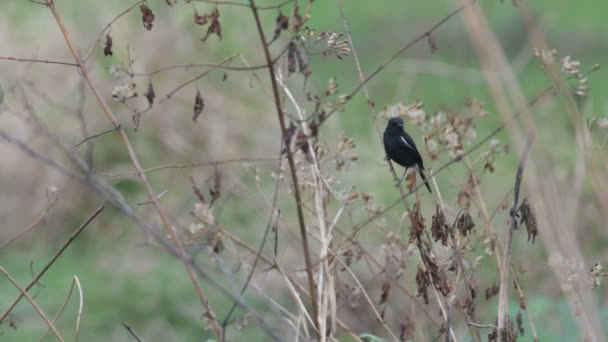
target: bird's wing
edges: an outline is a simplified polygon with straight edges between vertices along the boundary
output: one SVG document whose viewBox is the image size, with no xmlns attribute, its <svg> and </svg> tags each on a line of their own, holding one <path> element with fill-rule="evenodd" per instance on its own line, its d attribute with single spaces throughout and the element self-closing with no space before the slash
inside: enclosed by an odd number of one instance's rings
<svg viewBox="0 0 608 342">
<path fill-rule="evenodd" d="M 414 152 L 418 163 L 422 168 L 422 159 L 412 138 L 405 132 L 403 132 L 400 136 L 400 143 L 401 141 L 403 147 L 410 150 Z"/>
</svg>

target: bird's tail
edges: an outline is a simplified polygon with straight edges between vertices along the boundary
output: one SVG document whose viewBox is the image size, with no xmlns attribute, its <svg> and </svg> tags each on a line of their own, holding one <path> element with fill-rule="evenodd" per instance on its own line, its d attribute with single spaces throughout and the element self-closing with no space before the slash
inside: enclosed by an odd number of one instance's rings
<svg viewBox="0 0 608 342">
<path fill-rule="evenodd" d="M 421 177 L 424 182 L 427 189 L 428 189 L 429 193 L 433 193 L 432 192 L 431 188 L 427 180 L 422 168 L 418 167 L 417 166 L 417 171 L 418 171 Z"/>
</svg>

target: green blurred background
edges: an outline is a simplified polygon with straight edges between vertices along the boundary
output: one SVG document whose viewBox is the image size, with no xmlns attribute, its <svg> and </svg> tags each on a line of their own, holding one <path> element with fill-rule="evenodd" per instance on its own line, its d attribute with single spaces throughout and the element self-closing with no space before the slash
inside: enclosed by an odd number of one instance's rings
<svg viewBox="0 0 608 342">
<path fill-rule="evenodd" d="M 117 209 L 108 207 L 67 250 L 31 292 L 50 317 L 59 309 L 76 274 L 84 290 L 84 308 L 80 333 L 80 341 L 132 341 L 121 323 L 127 321 L 145 341 L 186 341 L 213 338 L 212 330 L 203 330 L 202 311 L 182 264 L 156 246 Z M 145 168 L 167 164 L 249 157 L 272 157 L 278 154 L 279 133 L 271 99 L 250 72 L 215 72 L 199 80 L 198 87 L 205 100 L 205 110 L 196 125 L 191 120 L 195 88 L 190 86 L 142 116 L 139 130 L 134 132 L 129 112 L 118 103 L 112 103 Z M 136 72 L 151 71 L 170 64 L 213 63 L 238 52 L 253 66 L 264 62 L 250 12 L 246 8 L 221 6 L 222 41 L 213 35 L 204 43 L 199 40 L 205 30 L 192 24 L 193 6 L 201 13 L 210 11 L 214 6 L 206 3 L 167 5 L 161 0 L 148 1 L 157 18 L 151 32 L 144 31 L 137 8 L 113 24 L 114 56 L 105 58 L 99 42 L 87 64 L 109 100 L 113 82 L 107 67 L 125 64 L 130 56 Z M 47 188 L 59 187 L 58 201 L 38 228 L 0 250 L 0 264 L 23 285 L 41 268 L 70 233 L 101 201 L 89 190 L 24 155 L 12 145 L 0 144 L 3 163 L 0 167 L 0 241 L 8 240 L 32 222 L 47 205 Z M 367 85 L 377 109 L 400 102 L 423 101 L 427 113 L 462 110 L 466 97 L 483 100 L 490 115 L 475 122 L 479 140 L 502 122 L 480 72 L 479 61 L 467 35 L 462 16 L 455 17 L 433 34 L 439 51 L 433 52 L 423 41 L 393 62 Z M 68 163 L 64 157 L 25 121 L 5 111 L 20 112 L 24 95 L 10 87 L 21 84 L 41 118 L 70 146 L 82 140 L 77 121 L 58 106 L 42 100 L 41 91 L 57 103 L 74 109 L 78 96 L 78 77 L 71 67 L 0 61 L 0 83 L 6 95 L 0 127 L 17 135 L 43 153 Z M 344 9 L 363 70 L 366 76 L 406 43 L 460 5 L 452 1 L 344 1 Z M 608 38 L 604 28 L 608 4 L 602 1 L 574 2 L 564 0 L 525 2 L 551 47 L 582 62 L 582 71 L 603 63 L 608 56 Z M 258 246 L 270 211 L 266 202 L 272 197 L 274 161 L 224 164 L 218 167 L 223 176 L 223 193 L 213 213 L 222 226 L 253 246 Z M 397 198 L 362 92 L 323 128 L 321 135 L 332 146 L 341 131 L 356 141 L 359 160 L 350 171 L 336 174 L 340 190 L 347 191 L 352 187 L 374 194 L 378 203 L 388 205 Z M 520 277 L 541 341 L 575 341 L 580 339 L 572 312 L 547 264 L 548 256 L 542 244 L 527 245 L 523 231 L 515 237 L 513 265 L 525 264 L 527 272 Z M 49 10 L 27 1 L 0 2 L 0 56 L 60 60 L 72 60 Z M 530 99 L 551 83 L 528 43 L 530 30 L 511 1 L 479 1 L 526 94 Z M 568 113 L 558 105 L 549 105 L 536 112 L 537 143 L 544 147 L 555 178 L 566 183 L 571 176 L 577 156 L 572 143 L 575 139 Z M 160 200 L 178 230 L 184 231 L 194 220 L 189 213 L 196 200 L 187 177 L 191 177 L 205 190 L 215 172 L 212 166 L 154 172 L 148 176 L 156 192 L 169 191 Z M 57 6 L 82 53 L 88 50 L 108 21 L 131 4 L 121 0 L 83 1 L 57 0 Z M 577 231 L 585 265 L 608 260 L 606 214 L 591 195 L 583 195 Z M 359 80 L 351 54 L 342 61 L 330 56 L 314 56 L 310 86 L 322 90 L 330 77 L 336 76 L 342 94 L 354 89 Z M 496 171 L 481 176 L 481 185 L 491 210 L 498 205 L 512 185 L 519 155 L 512 151 L 495 162 Z M 47 327 L 24 299 L 9 317 L 14 326 L 1 325 L 0 341 L 27 341 L 36 339 Z M 108 134 L 94 141 L 93 167 L 100 172 L 132 171 L 129 159 L 116 134 Z M 246 274 L 229 275 L 241 265 L 237 246 L 227 244 L 232 256 L 223 261 L 200 252 L 196 260 L 230 291 L 237 292 Z M 589 79 L 590 94 L 580 104 L 582 113 L 588 118 L 608 112 L 606 71 L 602 68 Z M 303 265 L 299 254 L 286 252 L 298 236 L 291 194 L 284 192 L 279 197 L 280 208 L 287 214 L 281 255 L 294 271 Z M 335 1 L 315 1 L 308 25 L 319 31 L 345 31 Z M 151 77 L 158 99 L 204 68 L 170 70 Z M 458 185 L 466 180 L 466 169 L 459 164 L 437 178 L 445 200 L 456 208 Z M 146 201 L 146 194 L 136 177 L 107 177 L 133 204 Z M 293 302 L 277 275 L 268 272 L 255 276 L 255 281 L 293 310 Z M 91 134 L 111 128 L 88 89 L 84 112 Z M 263 341 L 269 339 L 252 320 L 238 330 L 230 329 L 226 340 Z M 271 325 L 283 324 L 275 310 L 251 288 L 246 297 L 248 304 L 266 316 Z M 67 338 L 73 330 L 79 301 L 73 296 L 56 326 Z M 201 280 L 220 320 L 233 303 Z M 489 257 L 480 270 L 481 291 L 498 281 L 495 266 Z M 369 250 L 376 250 L 384 237 L 383 230 L 371 228 L 359 236 Z M 4 308 L 18 292 L 4 277 L 0 281 L 0 308 Z M 481 298 L 478 316 L 487 324 L 495 319 L 496 296 L 488 304 Z M 600 320 L 608 323 L 607 295 L 602 287 L 596 291 Z M 137 213 L 157 225 L 157 216 L 151 205 L 137 206 Z M 263 12 L 265 30 L 271 35 L 277 10 Z M 422 194 L 423 212 L 430 217 L 434 209 L 434 197 Z M 413 263 L 403 284 L 415 293 Z M 387 225 L 397 225 L 401 212 L 391 212 L 386 217 Z M 144 93 L 150 77 L 136 78 L 138 92 Z M 503 210 L 493 222 L 500 229 L 507 221 Z M 377 329 L 372 315 L 361 331 Z M 467 330 L 459 329 L 460 340 L 470 340 Z M 438 168 L 443 162 L 427 160 L 427 167 Z M 503 131 L 496 137 L 507 144 L 510 137 Z M 134 101 L 136 107 L 145 109 L 145 98 Z M 410 131 L 417 142 L 422 140 L 422 132 Z M 524 341 L 531 339 L 526 321 Z M 517 312 L 518 300 L 512 300 L 512 312 Z M 255 71 L 266 82 L 265 70 Z M 355 223 L 365 215 L 359 212 L 353 219 Z M 229 65 L 244 65 L 238 58 Z M 586 184 L 585 194 L 595 190 Z M 242 311 L 235 316 L 245 321 Z M 275 1 L 259 1 L 268 6 Z M 373 281 L 370 274 L 360 276 Z"/>
</svg>

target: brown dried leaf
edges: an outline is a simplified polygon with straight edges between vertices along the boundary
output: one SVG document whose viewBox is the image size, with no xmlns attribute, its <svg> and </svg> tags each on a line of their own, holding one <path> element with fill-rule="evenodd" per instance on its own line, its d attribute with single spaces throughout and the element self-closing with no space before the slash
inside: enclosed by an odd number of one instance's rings
<svg viewBox="0 0 608 342">
<path fill-rule="evenodd" d="M 418 290 L 417 296 L 419 297 L 422 296 L 424 300 L 425 304 L 429 304 L 428 293 L 428 286 L 430 285 L 430 281 L 427 274 L 426 273 L 422 268 L 421 266 L 418 266 L 418 270 L 416 276 L 416 282 Z"/>
<path fill-rule="evenodd" d="M 498 284 L 493 284 L 493 285 L 485 290 L 485 299 L 488 300 L 497 295 L 499 291 L 499 287 Z"/>
<path fill-rule="evenodd" d="M 474 227 L 475 225 L 467 209 L 458 217 L 456 224 L 456 226 L 462 236 L 466 237 Z"/>
<path fill-rule="evenodd" d="M 444 246 L 448 245 L 447 243 L 449 235 L 448 230 L 447 220 L 438 203 L 436 207 L 436 211 L 432 219 L 431 231 L 435 242 L 440 240 Z"/>
<path fill-rule="evenodd" d="M 303 18 L 299 15 L 299 7 L 297 3 L 295 3 L 293 9 L 292 14 L 290 20 L 290 25 L 293 29 L 295 33 L 299 32 L 304 22 Z"/>
<path fill-rule="evenodd" d="M 310 67 L 307 61 L 303 55 L 300 49 L 296 49 L 296 54 L 298 65 L 300 71 L 306 78 L 310 76 L 312 72 L 311 73 Z"/>
<path fill-rule="evenodd" d="M 220 173 L 218 168 L 216 166 L 213 181 L 213 186 L 209 189 L 211 197 L 211 200 L 209 206 L 211 207 L 215 201 L 219 198 L 221 194 L 222 182 L 222 174 Z"/>
<path fill-rule="evenodd" d="M 153 86 L 151 81 L 149 81 L 149 84 L 147 89 L 144 95 L 148 101 L 149 107 L 152 107 L 155 97 L 156 97 Z"/>
<path fill-rule="evenodd" d="M 405 341 L 412 340 L 415 332 L 415 320 L 410 316 L 412 315 L 407 315 L 405 319 L 400 322 L 400 341 Z"/>
<path fill-rule="evenodd" d="M 193 16 L 193 20 L 196 25 L 202 25 L 200 26 L 207 24 L 208 20 L 208 14 L 200 15 L 199 14 L 195 8 Z"/>
<path fill-rule="evenodd" d="M 192 176 L 189 176 L 188 179 L 194 192 L 198 199 L 201 203 L 206 204 L 206 203 L 205 199 L 197 185 Z"/>
<path fill-rule="evenodd" d="M 519 212 L 521 216 L 521 221 L 525 224 L 528 235 L 528 241 L 532 240 L 533 244 L 538 233 L 538 228 L 535 214 L 529 203 L 527 199 L 523 201 L 523 202 L 519 208 Z"/>
<path fill-rule="evenodd" d="M 409 216 L 411 223 L 410 231 L 409 236 L 409 241 L 412 243 L 416 242 L 421 241 L 421 237 L 424 231 L 425 227 L 424 223 L 424 219 L 421 214 L 418 204 L 414 204 L 414 205 L 410 211 Z"/>
<path fill-rule="evenodd" d="M 381 305 L 387 302 L 389 294 L 390 294 L 391 285 L 389 281 L 387 280 L 385 280 L 382 284 L 381 298 L 379 304 Z"/>
<path fill-rule="evenodd" d="M 205 42 L 211 34 L 216 34 L 220 40 L 222 38 L 221 33 L 221 25 L 219 21 L 220 14 L 218 8 L 215 8 L 210 14 L 206 14 L 208 20 L 212 21 L 211 22 L 205 35 L 201 40 Z"/>
<path fill-rule="evenodd" d="M 194 122 L 196 122 L 204 107 L 204 101 L 198 89 L 195 98 L 195 102 L 193 110 L 194 113 L 192 118 Z"/>
<path fill-rule="evenodd" d="M 289 75 L 296 72 L 296 58 L 297 48 L 294 42 L 292 40 L 289 44 L 288 48 L 287 57 L 287 68 Z"/>
<path fill-rule="evenodd" d="M 280 11 L 279 14 L 276 19 L 276 24 L 273 39 L 273 41 L 279 38 L 280 35 L 283 30 L 287 30 L 289 26 L 289 17 L 285 16 Z"/>
<path fill-rule="evenodd" d="M 516 317 L 517 326 L 519 331 L 519 334 L 523 336 L 524 335 L 523 320 L 521 311 L 519 311 Z"/>
<path fill-rule="evenodd" d="M 153 22 L 155 18 L 155 16 L 148 6 L 145 4 L 143 4 L 139 6 L 139 7 L 142 13 L 142 18 L 143 26 L 149 31 L 151 30 L 153 26 Z"/>
<path fill-rule="evenodd" d="M 106 36 L 106 41 L 104 45 L 104 56 L 112 56 L 113 54 L 112 50 L 113 42 L 112 38 L 108 33 Z"/>
</svg>

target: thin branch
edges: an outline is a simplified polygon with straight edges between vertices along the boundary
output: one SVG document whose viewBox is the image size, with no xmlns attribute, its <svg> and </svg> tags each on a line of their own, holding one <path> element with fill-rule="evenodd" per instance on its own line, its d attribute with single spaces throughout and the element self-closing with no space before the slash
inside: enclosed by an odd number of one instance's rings
<svg viewBox="0 0 608 342">
<path fill-rule="evenodd" d="M 387 65 L 391 63 L 408 50 L 419 42 L 427 39 L 439 28 L 467 7 L 475 3 L 476 0 L 471 0 L 470 4 L 463 5 L 461 6 L 444 17 L 429 29 L 425 31 L 409 42 L 379 66 L 369 75 L 354 88 L 351 92 L 346 95 L 346 101 L 350 101 L 366 84 L 383 70 Z M 333 114 L 338 110 L 334 107 L 325 117 L 324 122 Z"/>
<path fill-rule="evenodd" d="M 53 168 L 63 174 L 69 178 L 75 179 L 81 182 L 85 182 L 85 178 L 80 174 L 60 164 L 56 161 L 48 157 L 37 152 L 30 147 L 24 142 L 17 138 L 13 137 L 4 131 L 0 129 L 0 139 L 3 139 L 9 143 L 14 145 L 31 157 L 35 159 L 39 160 Z"/>
<path fill-rule="evenodd" d="M 71 298 L 75 284 L 75 280 L 73 279 L 72 281 L 67 295 L 66 298 L 60 307 L 58 311 L 53 320 L 54 325 L 62 314 L 67 304 Z M 48 329 L 36 340 L 39 342 L 43 340 L 48 334 L 51 331 L 50 328 L 46 328 Z"/>
<path fill-rule="evenodd" d="M 54 325 L 47 317 L 31 296 L 28 294 L 26 289 L 22 288 L 14 278 L 0 265 L 0 272 L 4 274 L 15 287 L 21 291 L 21 296 L 25 296 L 26 298 L 31 304 L 34 308 L 47 324 L 59 340 L 61 342 L 65 341 L 61 335 Z"/>
<path fill-rule="evenodd" d="M 73 147 L 75 148 L 79 147 L 79 146 L 88 141 L 104 135 L 111 132 L 116 131 L 117 131 L 117 128 L 114 127 L 114 128 L 109 129 L 97 134 L 90 136 L 87 137 Z"/>
<path fill-rule="evenodd" d="M 160 166 L 142 170 L 143 173 L 150 173 L 162 170 L 171 169 L 177 169 L 190 168 L 204 166 L 215 166 L 225 164 L 243 162 L 273 161 L 278 159 L 281 157 L 261 157 L 255 158 L 238 158 L 228 159 L 213 161 L 204 161 L 192 163 L 176 164 L 172 164 Z M 97 172 L 98 175 L 106 177 L 112 177 L 135 176 L 139 173 L 132 171 L 125 171 L 123 172 L 118 172 L 114 173 L 106 172 Z"/>
<path fill-rule="evenodd" d="M 79 280 L 77 276 L 75 274 L 74 279 L 74 280 L 77 286 L 79 294 L 79 303 L 76 321 L 75 332 L 75 342 L 78 342 L 78 337 L 82 315 L 84 302 L 83 301 L 83 293 L 81 285 Z"/>
<path fill-rule="evenodd" d="M 222 323 L 222 326 L 225 333 L 227 325 L 232 314 L 236 308 L 239 300 L 244 294 L 249 285 L 250 282 L 253 277 L 256 267 L 262 256 L 262 253 L 267 240 L 268 235 L 274 223 L 278 222 L 280 213 L 277 209 L 276 205 L 278 198 L 278 192 L 282 178 L 282 159 L 280 159 L 276 169 L 278 170 L 272 199 L 271 210 L 266 228 L 259 248 L 256 254 L 254 262 L 248 275 L 245 282 L 242 287 L 238 298 L 232 306 Z M 283 144 L 281 141 L 279 151 L 283 151 Z"/>
<path fill-rule="evenodd" d="M 491 324 L 480 324 L 472 322 L 466 322 L 467 325 L 472 327 L 481 328 L 487 328 L 496 329 L 496 326 Z"/>
<path fill-rule="evenodd" d="M 49 202 L 49 203 L 44 209 L 40 215 L 24 230 L 18 233 L 0 245 L 0 250 L 6 246 L 12 242 L 18 239 L 37 226 L 40 222 L 44 220 L 47 215 L 56 202 L 59 196 L 53 196 Z"/>
<path fill-rule="evenodd" d="M 86 227 L 104 210 L 104 206 L 101 205 L 77 228 L 63 244 L 50 260 L 42 269 L 30 282 L 25 288 L 25 291 L 29 291 L 40 279 L 45 273 L 54 263 L 65 250 L 84 229 Z M 8 315 L 16 305 L 20 301 L 25 294 L 22 293 L 16 297 L 0 316 L 0 323 L 3 322 Z"/>
<path fill-rule="evenodd" d="M 136 341 L 141 342 L 143 341 L 139 338 L 139 337 L 134 331 L 131 326 L 126 323 L 128 322 L 123 322 L 123 326 L 125 327 L 132 337 L 134 337 Z"/>
<path fill-rule="evenodd" d="M 507 238 L 504 243 L 504 253 L 503 262 L 500 277 L 497 331 L 498 341 L 501 341 L 501 337 L 505 332 L 505 327 L 508 326 L 509 314 L 507 289 L 508 285 L 508 276 L 510 267 L 513 233 L 517 226 L 517 210 L 521 183 L 526 160 L 534 137 L 534 132 L 530 132 L 528 136 L 527 143 L 524 147 L 521 159 L 517 171 L 514 188 L 514 196 L 513 205 L 510 211 L 510 222 L 507 234 Z"/>
<path fill-rule="evenodd" d="M 319 331 L 318 310 L 317 298 L 309 246 L 308 242 L 307 229 L 305 224 L 300 191 L 296 168 L 291 149 L 287 147 L 286 151 L 287 157 L 289 163 L 295 199 L 303 250 L 305 261 L 309 287 L 314 326 L 319 341 L 325 332 Z M 257 8 L 254 0 L 250 0 L 251 7 L 258 31 L 268 67 L 269 75 L 272 87 L 275 106 L 283 139 L 285 139 L 288 135 L 281 103 L 280 95 L 275 73 L 273 62 L 268 46 Z"/>
<path fill-rule="evenodd" d="M 97 38 L 85 55 L 82 59 L 85 63 L 87 61 L 90 55 L 94 49 L 98 46 L 100 42 L 107 30 L 111 28 L 111 25 L 115 22 L 120 18 L 129 12 L 137 6 L 143 3 L 145 3 L 145 0 L 139 0 L 122 12 L 116 16 L 102 29 Z"/>
<path fill-rule="evenodd" d="M 52 64 L 70 66 L 74 67 L 78 67 L 79 66 L 77 63 L 73 63 L 61 61 L 48 60 L 32 59 L 24 58 L 12 57 L 0 56 L 0 60 L 14 61 L 21 62 L 39 63 L 46 64 Z"/>
<path fill-rule="evenodd" d="M 180 254 L 180 258 L 185 266 L 190 279 L 206 312 L 204 314 L 208 319 L 218 339 L 221 340 L 222 334 L 221 328 L 216 320 L 212 310 L 199 282 L 188 260 L 188 257 L 176 233 L 167 216 L 161 206 L 146 176 L 142 171 L 141 165 L 126 133 L 95 84 L 91 79 L 80 55 L 69 33 L 66 28 L 62 18 L 56 8 L 53 0 L 47 0 L 47 6 L 52 13 L 60 29 L 73 57 L 79 66 L 82 76 L 87 82 L 92 91 L 107 117 L 119 132 L 128 154 L 149 197 L 153 202 L 155 208 L 162 221 L 164 226 Z"/>
<path fill-rule="evenodd" d="M 253 5 L 251 5 L 234 1 L 230 1 L 208 0 L 186 0 L 186 2 L 200 2 L 213 4 L 217 6 L 222 5 L 229 5 L 237 7 L 253 8 Z M 288 4 L 292 3 L 297 0 L 287 0 L 276 5 L 272 5 L 256 7 L 258 11 L 259 10 L 268 10 L 279 9 Z"/>
</svg>

